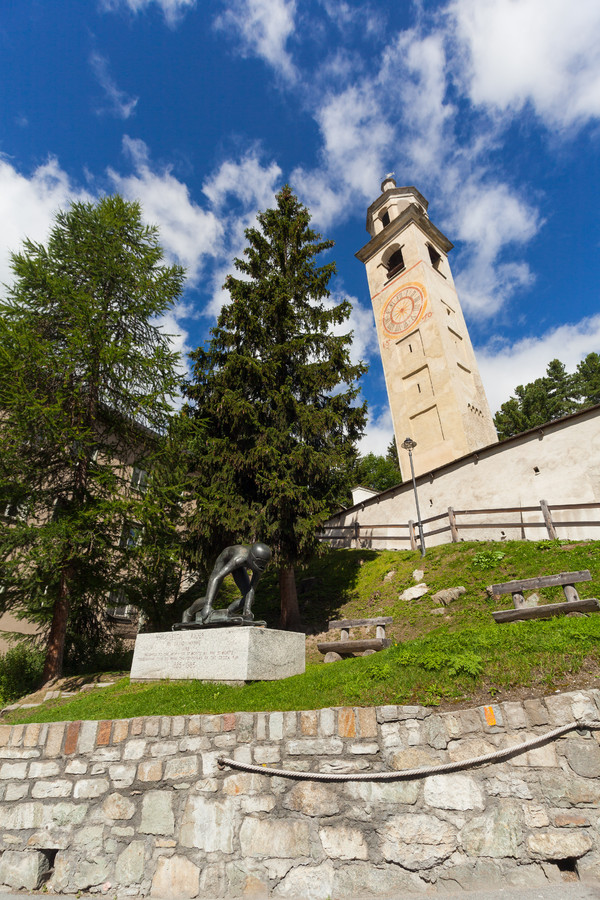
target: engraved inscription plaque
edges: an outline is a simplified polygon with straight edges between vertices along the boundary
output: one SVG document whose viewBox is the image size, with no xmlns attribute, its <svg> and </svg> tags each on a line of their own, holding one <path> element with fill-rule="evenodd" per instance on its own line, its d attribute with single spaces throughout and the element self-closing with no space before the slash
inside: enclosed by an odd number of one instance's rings
<svg viewBox="0 0 600 900">
<path fill-rule="evenodd" d="M 181 680 L 239 681 L 252 680 L 275 680 L 303 673 L 305 669 L 305 639 L 304 634 L 255 628 L 225 628 L 219 630 L 219 640 L 215 640 L 214 630 L 181 631 L 137 635 L 131 672 L 131 681 L 146 681 L 166 679 Z"/>
</svg>

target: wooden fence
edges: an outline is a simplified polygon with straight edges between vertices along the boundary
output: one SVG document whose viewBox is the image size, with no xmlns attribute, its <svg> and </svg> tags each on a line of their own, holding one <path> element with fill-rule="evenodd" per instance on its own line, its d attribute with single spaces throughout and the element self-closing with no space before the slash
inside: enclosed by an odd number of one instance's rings
<svg viewBox="0 0 600 900">
<path fill-rule="evenodd" d="M 424 545 L 444 543 L 438 536 L 449 532 L 451 543 L 470 539 L 475 541 L 477 530 L 517 530 L 521 539 L 528 540 L 526 531 L 530 529 L 541 529 L 540 539 L 547 538 L 553 540 L 561 537 L 561 530 L 582 527 L 600 529 L 600 518 L 559 519 L 556 515 L 564 511 L 584 515 L 587 510 L 600 509 L 600 502 L 571 504 L 550 504 L 541 499 L 538 506 L 525 506 L 460 510 L 449 507 L 446 512 L 422 519 Z M 418 523 L 413 520 L 403 523 L 372 524 L 361 526 L 358 521 L 346 526 L 330 526 L 319 536 L 320 540 L 327 541 L 340 546 L 368 547 L 372 544 L 386 542 L 401 549 L 419 549 L 420 543 Z M 540 520 L 524 519 L 524 514 L 540 514 Z M 507 521 L 502 517 L 508 514 L 518 514 L 518 520 Z M 484 516 L 487 521 L 475 521 L 471 519 Z"/>
</svg>

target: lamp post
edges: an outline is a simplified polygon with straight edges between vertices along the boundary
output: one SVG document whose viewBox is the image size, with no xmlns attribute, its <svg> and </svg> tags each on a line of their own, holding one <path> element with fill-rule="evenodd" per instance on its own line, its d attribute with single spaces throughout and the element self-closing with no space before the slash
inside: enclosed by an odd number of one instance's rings
<svg viewBox="0 0 600 900">
<path fill-rule="evenodd" d="M 421 557 L 425 556 L 425 550 L 424 535 L 420 511 L 412 455 L 412 451 L 418 444 L 408 436 L 401 445 L 403 449 L 408 450 L 412 478 L 416 509 L 419 529 L 421 548 Z"/>
</svg>

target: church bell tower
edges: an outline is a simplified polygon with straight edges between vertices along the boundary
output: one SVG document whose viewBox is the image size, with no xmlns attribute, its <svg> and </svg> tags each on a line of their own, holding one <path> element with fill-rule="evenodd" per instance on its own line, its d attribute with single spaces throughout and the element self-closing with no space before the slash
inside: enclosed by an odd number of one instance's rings
<svg viewBox="0 0 600 900">
<path fill-rule="evenodd" d="M 381 195 L 368 208 L 366 228 L 372 238 L 356 255 L 366 268 L 403 479 L 410 478 L 408 454 L 400 445 L 408 436 L 418 443 L 413 458 L 416 474 L 422 474 L 498 440 L 447 257 L 453 245 L 430 220 L 427 213 L 428 202 L 415 187 L 397 187 L 393 176 L 387 175 L 381 186 Z"/>
</svg>

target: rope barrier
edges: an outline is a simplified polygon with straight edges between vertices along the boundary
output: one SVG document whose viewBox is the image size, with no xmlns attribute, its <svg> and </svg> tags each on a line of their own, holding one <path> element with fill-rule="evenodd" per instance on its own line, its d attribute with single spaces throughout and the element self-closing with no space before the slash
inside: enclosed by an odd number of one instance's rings
<svg viewBox="0 0 600 900">
<path fill-rule="evenodd" d="M 459 771 L 509 759 L 522 753 L 541 746 L 572 730 L 588 731 L 600 729 L 600 721 L 583 719 L 568 723 L 520 744 L 466 760 L 425 767 L 387 772 L 351 773 L 328 773 L 286 770 L 239 762 L 225 757 L 219 757 L 217 761 L 220 769 L 227 767 L 238 770 L 272 776 L 302 780 L 331 782 L 411 780 L 424 778 L 436 774 Z"/>
</svg>

